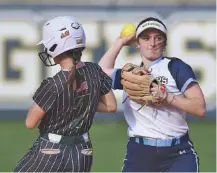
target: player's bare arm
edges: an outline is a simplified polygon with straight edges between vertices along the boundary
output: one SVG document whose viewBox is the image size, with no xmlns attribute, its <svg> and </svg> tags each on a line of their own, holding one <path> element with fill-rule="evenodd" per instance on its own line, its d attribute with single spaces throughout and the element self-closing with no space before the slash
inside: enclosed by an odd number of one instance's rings
<svg viewBox="0 0 217 173">
<path fill-rule="evenodd" d="M 32 129 L 36 127 L 39 123 L 45 114 L 45 111 L 40 107 L 36 104 L 34 103 L 29 110 L 26 117 L 26 126 L 28 129 Z"/>
<path fill-rule="evenodd" d="M 100 60 L 98 64 L 99 64 L 105 73 L 111 77 L 114 70 L 114 67 L 115 61 L 117 57 L 123 46 L 127 45 L 130 41 L 131 43 L 134 38 L 134 36 L 130 36 L 126 37 L 122 37 L 124 38 L 118 37 L 108 50 Z"/>
<path fill-rule="evenodd" d="M 181 109 L 181 110 L 193 115 L 200 117 L 205 117 L 206 107 L 204 96 L 200 87 L 199 84 L 195 83 L 191 83 L 184 93 L 184 95 L 175 95 L 171 93 L 167 93 L 165 100 L 168 103 L 166 104 L 170 104 L 177 108 Z M 154 92 L 158 89 L 156 84 L 153 84 L 152 92 Z"/>
<path fill-rule="evenodd" d="M 108 93 L 100 97 L 100 99 L 99 103 L 97 107 L 97 112 L 116 112 L 117 108 L 117 102 L 113 93 L 111 89 Z"/>
<path fill-rule="evenodd" d="M 190 114 L 200 117 L 205 117 L 206 107 L 204 96 L 200 87 L 199 84 L 195 83 L 193 83 L 188 87 L 184 93 L 184 97 L 182 96 L 174 96 L 173 94 L 169 93 L 167 96 L 167 101 L 172 103 L 170 104 Z"/>
</svg>

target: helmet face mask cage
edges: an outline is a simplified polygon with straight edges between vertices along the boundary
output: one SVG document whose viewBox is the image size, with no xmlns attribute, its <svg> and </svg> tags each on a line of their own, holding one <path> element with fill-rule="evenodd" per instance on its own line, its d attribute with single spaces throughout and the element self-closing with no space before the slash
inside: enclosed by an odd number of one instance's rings
<svg viewBox="0 0 217 173">
<path fill-rule="evenodd" d="M 41 52 L 38 53 L 39 57 L 44 64 L 44 65 L 48 67 L 53 66 L 57 65 L 56 64 L 51 56 L 51 54 L 50 56 L 47 52 L 47 48 L 45 48 L 45 50 Z"/>
</svg>

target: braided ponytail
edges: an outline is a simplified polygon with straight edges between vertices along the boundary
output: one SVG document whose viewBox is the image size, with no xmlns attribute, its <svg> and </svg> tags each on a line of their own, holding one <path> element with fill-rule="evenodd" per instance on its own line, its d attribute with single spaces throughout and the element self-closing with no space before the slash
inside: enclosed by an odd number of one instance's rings
<svg viewBox="0 0 217 173">
<path fill-rule="evenodd" d="M 73 66 L 70 71 L 67 82 L 68 85 L 73 86 L 73 90 L 77 89 L 76 88 L 76 66 L 80 61 L 82 54 L 82 52 L 84 48 L 78 48 L 70 50 L 66 52 L 65 51 L 66 55 L 67 55 L 71 57 L 72 57 L 73 61 Z"/>
</svg>

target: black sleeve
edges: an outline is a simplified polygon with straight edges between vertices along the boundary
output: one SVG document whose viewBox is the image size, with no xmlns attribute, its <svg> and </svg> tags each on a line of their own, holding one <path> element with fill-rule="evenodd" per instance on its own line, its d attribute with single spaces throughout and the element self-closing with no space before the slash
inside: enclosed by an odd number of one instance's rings
<svg viewBox="0 0 217 173">
<path fill-rule="evenodd" d="M 36 91 L 33 97 L 34 102 L 46 112 L 51 109 L 53 104 L 56 99 L 57 93 L 54 88 L 51 84 L 48 79 L 44 80 L 43 80 L 40 86 Z"/>
<path fill-rule="evenodd" d="M 112 80 L 100 67 L 100 72 L 101 76 L 100 74 L 101 78 L 101 87 L 100 94 L 101 96 L 106 94 L 111 90 L 112 86 Z"/>
<path fill-rule="evenodd" d="M 197 79 L 196 81 L 195 75 L 191 67 L 180 59 L 176 58 L 175 58 L 171 60 L 168 65 L 169 70 L 176 82 L 177 88 L 183 93 L 184 93 L 188 86 L 192 83 L 197 83 Z"/>
</svg>

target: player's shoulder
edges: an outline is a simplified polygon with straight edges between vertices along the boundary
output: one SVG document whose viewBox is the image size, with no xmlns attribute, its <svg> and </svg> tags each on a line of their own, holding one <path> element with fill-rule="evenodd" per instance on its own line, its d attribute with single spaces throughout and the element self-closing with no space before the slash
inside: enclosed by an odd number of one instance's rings
<svg viewBox="0 0 217 173">
<path fill-rule="evenodd" d="M 97 64 L 99 63 L 91 62 L 84 62 L 87 67 L 92 67 L 96 70 L 101 70 L 101 67 Z"/>
<path fill-rule="evenodd" d="M 164 56 L 163 59 L 165 61 L 167 61 L 171 63 L 180 63 L 182 60 L 181 59 L 176 57 L 172 57 Z"/>
<path fill-rule="evenodd" d="M 43 80 L 42 81 L 40 84 L 40 85 L 37 89 L 35 93 L 36 96 L 38 93 L 49 91 L 54 91 L 54 88 L 52 84 L 52 78 L 49 77 Z"/>
<path fill-rule="evenodd" d="M 51 88 L 53 85 L 53 78 L 51 77 L 47 77 L 46 79 L 42 80 L 40 87 L 44 87 Z"/>
<path fill-rule="evenodd" d="M 84 62 L 85 65 L 90 66 L 98 66 L 98 64 L 94 62 Z"/>
<path fill-rule="evenodd" d="M 186 67 L 190 67 L 190 65 L 185 62 L 181 59 L 176 57 L 164 57 L 167 61 L 168 59 L 168 67 L 171 68 L 177 68 L 178 69 Z"/>
<path fill-rule="evenodd" d="M 189 65 L 181 59 L 176 57 L 164 57 L 164 58 L 167 62 L 167 66 L 169 71 L 171 72 L 169 73 L 175 74 L 173 75 L 177 74 L 177 72 L 181 71 L 185 72 L 183 71 L 187 71 L 192 68 L 191 67 L 190 65 Z"/>
<path fill-rule="evenodd" d="M 185 63 L 183 60 L 177 57 L 168 57 L 167 56 L 163 57 L 163 58 L 171 63 L 180 63 L 178 64 L 182 63 Z"/>
</svg>

